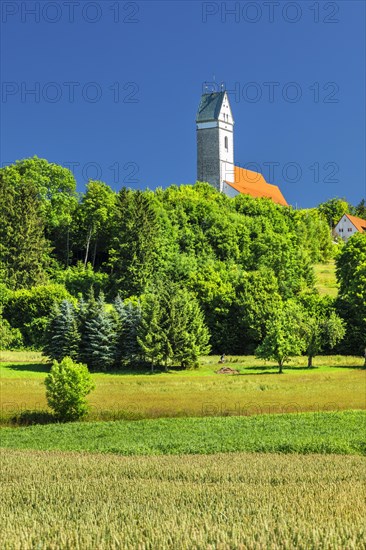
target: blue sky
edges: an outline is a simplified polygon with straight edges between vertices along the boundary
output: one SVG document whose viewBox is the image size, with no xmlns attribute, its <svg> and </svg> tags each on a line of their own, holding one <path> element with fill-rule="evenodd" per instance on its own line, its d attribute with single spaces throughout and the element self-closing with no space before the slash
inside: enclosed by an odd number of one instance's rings
<svg viewBox="0 0 366 550">
<path fill-rule="evenodd" d="M 289 203 L 307 208 L 337 195 L 355 203 L 365 196 L 365 3 L 361 1 L 316 2 L 246 1 L 241 2 L 153 1 L 122 2 L 105 0 L 101 2 L 73 1 L 18 2 L 4 0 L 1 5 L 2 26 L 1 39 L 2 86 L 1 163 L 7 163 L 34 155 L 72 167 L 81 192 L 88 178 L 101 179 L 117 190 L 123 186 L 142 188 L 194 182 L 196 178 L 196 151 L 195 116 L 205 81 L 211 83 L 212 89 L 223 81 L 228 91 L 235 120 L 235 164 L 261 171 L 269 182 L 279 185 Z"/>
</svg>

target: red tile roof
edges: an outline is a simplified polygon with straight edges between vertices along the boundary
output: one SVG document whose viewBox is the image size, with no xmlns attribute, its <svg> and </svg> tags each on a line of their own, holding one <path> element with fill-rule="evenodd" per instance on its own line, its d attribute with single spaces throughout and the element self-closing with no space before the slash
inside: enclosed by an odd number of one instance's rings
<svg viewBox="0 0 366 550">
<path fill-rule="evenodd" d="M 362 219 L 355 216 L 349 215 L 351 214 L 346 214 L 346 215 L 351 222 L 356 228 L 358 231 L 362 233 L 366 231 L 366 220 Z"/>
<path fill-rule="evenodd" d="M 234 182 L 225 182 L 236 190 L 241 193 L 250 195 L 254 197 L 263 197 L 272 199 L 276 203 L 285 206 L 289 205 L 283 196 L 280 190 L 276 185 L 268 184 L 265 180 L 262 174 L 243 168 L 234 166 Z"/>
</svg>

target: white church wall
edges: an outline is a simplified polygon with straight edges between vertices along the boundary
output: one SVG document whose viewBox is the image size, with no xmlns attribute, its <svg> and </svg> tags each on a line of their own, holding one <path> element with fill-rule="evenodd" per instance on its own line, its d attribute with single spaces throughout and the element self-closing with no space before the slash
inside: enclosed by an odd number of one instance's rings
<svg viewBox="0 0 366 550">
<path fill-rule="evenodd" d="M 218 118 L 219 138 L 220 177 L 222 183 L 225 181 L 234 182 L 234 128 L 233 124 L 234 124 L 229 102 L 227 95 L 225 94 L 224 98 Z"/>
<path fill-rule="evenodd" d="M 223 190 L 223 183 L 225 180 L 234 182 L 234 142 L 233 127 L 234 123 L 228 97 L 226 93 L 224 94 L 220 110 L 215 120 L 205 120 L 201 118 L 197 125 L 197 179 L 201 181 L 206 181 L 222 192 Z M 209 113 L 210 118 L 213 113 Z"/>
<path fill-rule="evenodd" d="M 239 192 L 229 185 L 224 181 L 223 183 L 223 187 L 222 192 L 229 197 L 232 198 L 240 194 Z"/>
</svg>

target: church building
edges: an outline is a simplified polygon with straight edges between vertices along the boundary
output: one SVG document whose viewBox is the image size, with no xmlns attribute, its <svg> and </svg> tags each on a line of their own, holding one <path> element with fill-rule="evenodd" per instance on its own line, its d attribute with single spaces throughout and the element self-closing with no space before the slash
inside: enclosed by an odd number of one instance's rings
<svg viewBox="0 0 366 550">
<path fill-rule="evenodd" d="M 202 95 L 196 119 L 197 131 L 197 180 L 210 183 L 219 191 L 224 193 L 231 198 L 241 193 L 250 195 L 254 197 L 266 197 L 283 206 L 289 206 L 277 185 L 268 184 L 262 174 L 243 168 L 235 166 L 234 153 L 234 121 L 228 96 L 226 91 L 207 93 Z"/>
</svg>

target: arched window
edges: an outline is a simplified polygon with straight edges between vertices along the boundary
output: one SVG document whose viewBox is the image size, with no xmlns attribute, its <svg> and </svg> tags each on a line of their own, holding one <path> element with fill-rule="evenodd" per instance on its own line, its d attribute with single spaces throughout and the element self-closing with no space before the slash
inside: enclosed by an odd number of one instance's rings
<svg viewBox="0 0 366 550">
<path fill-rule="evenodd" d="M 228 150 L 228 138 L 229 137 L 225 136 L 224 141 L 224 145 L 226 150 Z"/>
</svg>

